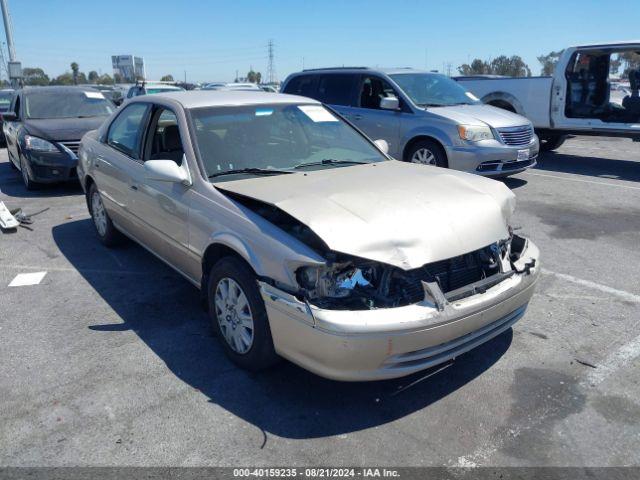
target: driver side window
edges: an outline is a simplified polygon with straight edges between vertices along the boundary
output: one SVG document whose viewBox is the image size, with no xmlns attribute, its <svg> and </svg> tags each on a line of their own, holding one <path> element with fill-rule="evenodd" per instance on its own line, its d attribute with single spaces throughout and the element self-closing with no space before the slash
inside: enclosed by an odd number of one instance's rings
<svg viewBox="0 0 640 480">
<path fill-rule="evenodd" d="M 373 76 L 365 76 L 362 81 L 359 96 L 359 102 L 360 108 L 375 109 L 380 110 L 380 103 L 383 98 L 392 97 L 398 97 L 398 95 L 390 84 L 381 78 Z"/>
<path fill-rule="evenodd" d="M 181 166 L 184 153 L 177 117 L 173 111 L 163 108 L 158 108 L 154 114 L 149 135 L 148 136 L 145 160 L 172 160 Z"/>
</svg>

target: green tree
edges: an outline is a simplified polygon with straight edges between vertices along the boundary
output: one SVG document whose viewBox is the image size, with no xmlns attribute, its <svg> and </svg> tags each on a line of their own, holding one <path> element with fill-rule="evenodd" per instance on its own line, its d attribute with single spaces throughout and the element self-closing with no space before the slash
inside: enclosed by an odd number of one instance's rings
<svg viewBox="0 0 640 480">
<path fill-rule="evenodd" d="M 628 77 L 630 70 L 636 70 L 640 69 L 640 54 L 630 51 L 620 53 L 618 58 L 624 63 L 623 77 Z"/>
<path fill-rule="evenodd" d="M 65 72 L 57 77 L 51 81 L 51 84 L 56 85 L 73 85 L 74 83 L 74 78 L 73 74 L 69 72 Z"/>
<path fill-rule="evenodd" d="M 546 76 L 552 76 L 554 73 L 556 65 L 560 57 L 564 50 L 560 50 L 558 51 L 553 51 L 546 55 L 537 56 L 537 60 L 542 64 L 541 75 Z"/>
<path fill-rule="evenodd" d="M 78 63 L 74 62 L 73 61 L 70 65 L 72 72 L 73 84 L 77 84 L 78 83 L 78 79 L 79 67 Z"/>
<path fill-rule="evenodd" d="M 255 83 L 260 84 L 262 79 L 261 72 L 256 72 L 255 79 Z"/>
<path fill-rule="evenodd" d="M 491 74 L 491 68 L 488 62 L 484 61 L 480 59 L 476 58 L 469 64 L 463 64 L 457 68 L 460 74 L 465 75 L 476 75 Z"/>
<path fill-rule="evenodd" d="M 23 70 L 23 77 L 24 85 L 31 86 L 44 86 L 49 85 L 50 81 L 49 77 L 42 69 L 37 67 L 35 68 L 25 67 Z"/>
<path fill-rule="evenodd" d="M 111 76 L 107 74 L 102 74 L 99 78 L 97 82 L 98 84 L 105 85 L 110 85 L 114 84 L 114 80 Z"/>
<path fill-rule="evenodd" d="M 174 77 L 170 74 L 167 74 L 167 75 L 162 76 L 160 80 L 163 81 L 168 82 L 172 82 L 174 81 Z"/>
<path fill-rule="evenodd" d="M 98 72 L 94 71 L 90 71 L 88 74 L 88 79 L 89 83 L 97 83 L 99 76 Z"/>
<path fill-rule="evenodd" d="M 117 83 L 123 83 L 123 78 L 121 74 L 117 73 L 115 73 L 114 76 L 114 82 Z"/>
<path fill-rule="evenodd" d="M 531 76 L 531 71 L 527 64 L 523 61 L 521 57 L 516 55 L 509 57 L 502 55 L 492 60 L 490 65 L 492 74 L 513 77 L 527 77 Z"/>
<path fill-rule="evenodd" d="M 250 70 L 247 74 L 247 81 L 252 83 L 256 83 L 256 72 L 251 69 Z"/>
</svg>

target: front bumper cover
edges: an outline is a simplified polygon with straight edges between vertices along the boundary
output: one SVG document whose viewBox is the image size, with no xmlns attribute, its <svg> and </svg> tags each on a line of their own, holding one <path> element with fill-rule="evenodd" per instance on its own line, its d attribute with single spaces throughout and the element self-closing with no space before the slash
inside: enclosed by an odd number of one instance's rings
<svg viewBox="0 0 640 480">
<path fill-rule="evenodd" d="M 419 303 L 395 308 L 353 311 L 320 309 L 264 282 L 260 282 L 260 288 L 269 319 L 275 349 L 280 355 L 321 376 L 344 381 L 365 381 L 401 377 L 450 360 L 493 338 L 513 325 L 524 314 L 540 272 L 538 248 L 528 240 L 526 247 L 515 266 L 517 271 L 486 291 L 458 300 L 446 301 L 440 306 L 426 300 Z"/>
</svg>

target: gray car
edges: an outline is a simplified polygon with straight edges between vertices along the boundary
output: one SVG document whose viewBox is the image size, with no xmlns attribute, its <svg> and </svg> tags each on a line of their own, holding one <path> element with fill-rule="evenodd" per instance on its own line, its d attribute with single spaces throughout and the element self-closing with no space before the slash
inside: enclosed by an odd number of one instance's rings
<svg viewBox="0 0 640 480">
<path fill-rule="evenodd" d="M 397 159 L 422 164 L 427 164 L 490 176 L 504 176 L 520 172 L 535 165 L 539 150 L 539 141 L 529 120 L 517 114 L 483 104 L 455 81 L 441 74 L 408 69 L 334 68 L 328 69 L 307 70 L 290 75 L 283 84 L 282 92 L 314 98 L 330 106 L 370 137 L 387 140 L 390 154 Z"/>
<path fill-rule="evenodd" d="M 382 142 L 374 143 L 316 101 L 307 98 L 262 92 L 205 90 L 141 96 L 129 101 L 96 131 L 85 134 L 80 147 L 78 171 L 99 239 L 112 246 L 122 234 L 134 239 L 199 287 L 224 351 L 234 362 L 248 369 L 266 368 L 281 356 L 325 377 L 343 380 L 374 380 L 406 375 L 452 359 L 510 328 L 524 313 L 540 272 L 539 251 L 533 243 L 513 233 L 510 224 L 516 197 L 504 184 L 475 175 L 396 161 L 385 155 Z"/>
</svg>

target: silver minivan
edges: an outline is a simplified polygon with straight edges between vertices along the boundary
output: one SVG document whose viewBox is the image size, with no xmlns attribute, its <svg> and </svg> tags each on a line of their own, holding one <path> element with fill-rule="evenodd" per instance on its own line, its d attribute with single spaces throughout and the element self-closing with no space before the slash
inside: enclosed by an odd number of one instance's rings
<svg viewBox="0 0 640 480">
<path fill-rule="evenodd" d="M 282 85 L 282 92 L 314 98 L 328 105 L 371 138 L 386 140 L 389 146 L 389 154 L 400 160 L 443 167 L 490 176 L 503 176 L 521 172 L 535 165 L 539 150 L 539 142 L 530 121 L 523 116 L 481 103 L 475 96 L 449 77 L 441 74 L 406 68 L 398 69 L 375 69 L 359 67 L 306 70 L 290 75 Z"/>
</svg>

